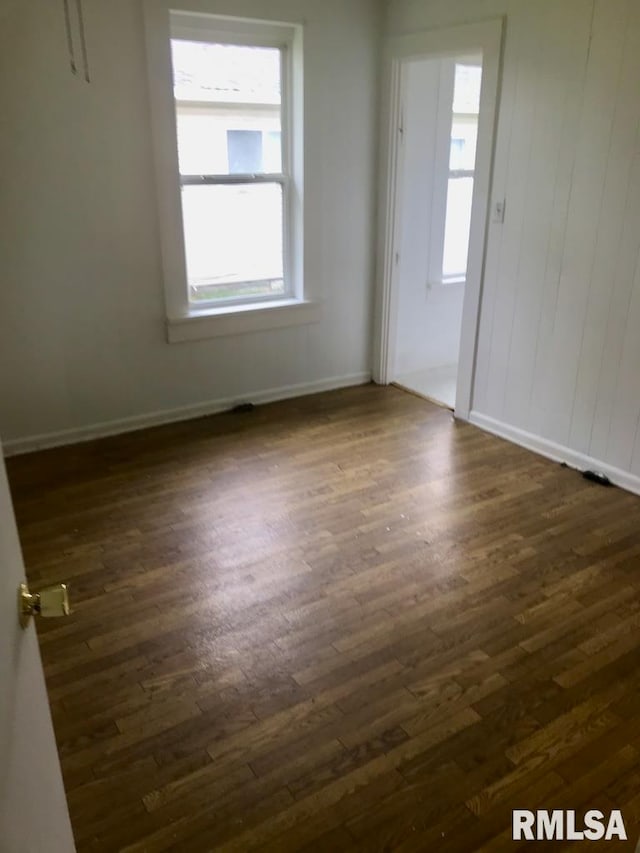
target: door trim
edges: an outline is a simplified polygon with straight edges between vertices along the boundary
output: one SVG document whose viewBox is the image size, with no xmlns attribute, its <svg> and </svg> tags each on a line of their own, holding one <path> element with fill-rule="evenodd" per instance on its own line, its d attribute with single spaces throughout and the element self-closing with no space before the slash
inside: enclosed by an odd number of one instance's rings
<svg viewBox="0 0 640 853">
<path fill-rule="evenodd" d="M 373 378 L 379 385 L 392 382 L 396 340 L 397 298 L 396 268 L 401 205 L 399 180 L 401 151 L 399 142 L 402 119 L 402 64 L 411 59 L 446 57 L 452 54 L 482 52 L 483 70 L 477 154 L 467 274 L 463 310 L 455 412 L 456 417 L 467 421 L 472 409 L 473 391 L 482 288 L 487 243 L 502 60 L 504 17 L 478 23 L 390 38 L 385 42 L 381 120 L 381 171 L 379 193 L 378 279 L 374 328 L 374 349 Z"/>
</svg>

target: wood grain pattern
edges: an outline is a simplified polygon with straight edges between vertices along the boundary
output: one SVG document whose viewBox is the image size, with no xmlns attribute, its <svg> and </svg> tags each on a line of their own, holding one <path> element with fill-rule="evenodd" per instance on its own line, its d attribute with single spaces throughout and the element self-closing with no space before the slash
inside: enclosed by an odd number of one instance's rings
<svg viewBox="0 0 640 853">
<path fill-rule="evenodd" d="M 82 851 L 333 850 L 509 850 L 512 808 L 622 808 L 632 840 L 640 833 L 640 605 L 637 567 L 640 550 L 640 501 L 630 494 L 588 483 L 575 473 L 456 421 L 447 412 L 394 388 L 365 386 L 11 459 L 8 466 L 29 577 L 33 587 L 68 580 L 75 612 L 68 620 L 39 622 L 40 642 L 78 850 Z"/>
</svg>

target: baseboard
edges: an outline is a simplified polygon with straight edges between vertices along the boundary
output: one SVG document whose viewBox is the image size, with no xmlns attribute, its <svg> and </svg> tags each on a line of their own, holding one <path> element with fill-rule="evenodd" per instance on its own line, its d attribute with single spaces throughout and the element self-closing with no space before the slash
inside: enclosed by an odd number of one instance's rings
<svg viewBox="0 0 640 853">
<path fill-rule="evenodd" d="M 606 475 L 612 483 L 633 493 L 640 495 L 640 477 L 599 460 L 548 440 L 534 434 L 502 422 L 472 410 L 468 421 L 484 430 L 524 447 L 557 462 L 564 462 L 569 466 L 581 471 L 590 470 L 600 472 Z"/>
<path fill-rule="evenodd" d="M 83 442 L 103 437 L 120 434 L 169 423 L 183 421 L 227 411 L 240 403 L 247 402 L 262 404 L 353 386 L 365 384 L 371 381 L 371 373 L 363 372 L 305 383 L 246 393 L 237 396 L 179 408 L 158 411 L 131 417 L 103 422 L 82 427 L 47 433 L 10 440 L 3 442 L 4 455 L 7 457 L 49 448 Z"/>
</svg>

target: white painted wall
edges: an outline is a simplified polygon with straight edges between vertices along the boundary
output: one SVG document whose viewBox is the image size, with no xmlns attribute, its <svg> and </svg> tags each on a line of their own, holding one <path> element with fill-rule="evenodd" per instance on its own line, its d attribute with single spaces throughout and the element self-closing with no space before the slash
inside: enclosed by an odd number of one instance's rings
<svg viewBox="0 0 640 853">
<path fill-rule="evenodd" d="M 442 69 L 451 76 L 451 97 L 453 92 L 453 60 L 432 59 L 406 62 L 403 72 L 403 140 L 399 188 L 399 263 L 397 277 L 397 342 L 395 350 L 395 375 L 428 368 L 457 364 L 460 344 L 460 331 L 464 293 L 464 284 L 439 284 L 431 281 L 430 270 L 434 265 L 430 257 L 431 246 L 439 241 L 432 239 L 432 230 L 444 216 L 438 216 L 437 206 L 446 207 L 446 177 L 441 193 L 436 186 L 436 153 L 444 140 L 447 159 L 450 145 L 451 105 L 439 103 Z"/>
<path fill-rule="evenodd" d="M 640 488 L 640 323 L 640 100 L 637 93 L 640 76 L 640 4 L 633 0 L 389 0 L 387 31 L 393 35 L 507 15 L 507 31 L 493 189 L 493 199 L 508 199 L 505 225 L 491 225 L 481 314 L 474 405 L 475 417 L 485 425 L 561 458 L 600 461 L 606 469 L 633 475 L 622 479 L 633 488 Z"/>
<path fill-rule="evenodd" d="M 379 21 L 377 0 L 213 0 L 216 12 L 305 23 L 306 175 L 307 223 L 313 239 L 304 246 L 315 289 L 324 304 L 321 323 L 173 345 L 166 344 L 142 12 L 139 0 L 84 0 L 86 27 L 93 83 L 88 86 L 68 71 L 62 5 L 45 0 L 5 0 L 0 11 L 0 230 L 0 392 L 0 430 L 8 450 L 30 447 L 29 437 L 62 433 L 59 440 L 72 440 L 96 424 L 143 423 L 151 413 L 179 409 L 189 413 L 234 400 L 257 399 L 364 379 L 370 371 L 370 346 Z"/>
<path fill-rule="evenodd" d="M 424 280 L 414 289 L 399 289 L 399 319 L 395 373 L 398 374 L 458 364 L 460 338 L 464 293 L 464 284 L 460 283 L 433 286 L 428 289 Z"/>
</svg>

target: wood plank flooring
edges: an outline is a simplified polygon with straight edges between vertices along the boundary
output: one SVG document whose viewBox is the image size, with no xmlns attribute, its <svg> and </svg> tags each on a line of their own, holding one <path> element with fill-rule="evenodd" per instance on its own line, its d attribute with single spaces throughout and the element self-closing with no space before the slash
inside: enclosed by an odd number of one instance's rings
<svg viewBox="0 0 640 853">
<path fill-rule="evenodd" d="M 71 618 L 39 622 L 40 642 L 78 851 L 343 850 L 461 851 L 517 849 L 510 830 L 512 808 L 622 809 L 630 844 L 610 843 L 610 849 L 634 849 L 640 826 L 640 498 L 587 482 L 576 473 L 454 420 L 448 412 L 394 388 L 364 386 L 11 459 L 8 466 L 31 587 L 68 580 L 74 608 Z"/>
</svg>

